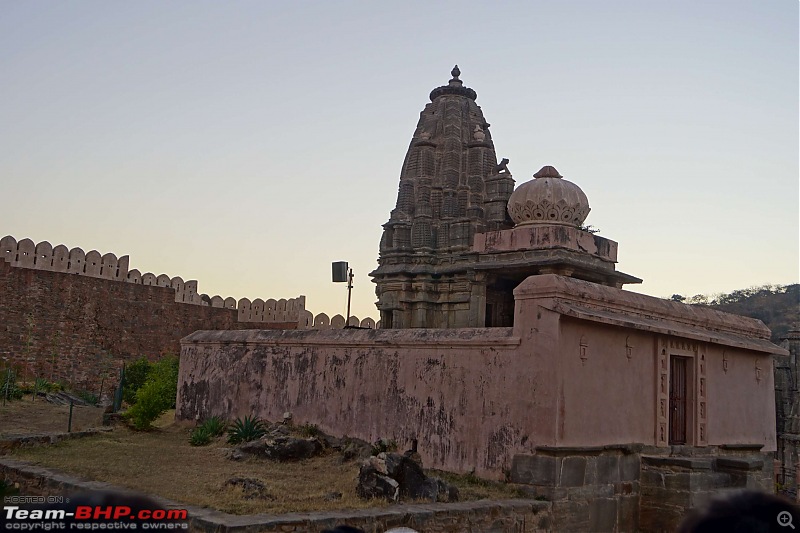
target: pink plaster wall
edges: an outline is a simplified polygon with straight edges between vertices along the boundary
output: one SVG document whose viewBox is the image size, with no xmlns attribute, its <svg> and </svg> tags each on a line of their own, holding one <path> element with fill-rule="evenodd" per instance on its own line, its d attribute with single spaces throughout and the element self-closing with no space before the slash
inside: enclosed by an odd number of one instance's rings
<svg viewBox="0 0 800 533">
<path fill-rule="evenodd" d="M 590 446 L 638 442 L 656 446 L 657 362 L 659 342 L 689 340 L 707 356 L 708 444 L 765 443 L 765 451 L 775 450 L 772 354 L 786 352 L 768 342 L 769 331 L 758 321 L 553 275 L 528 277 L 515 291 L 515 328 L 429 330 L 199 331 L 183 339 L 176 418 L 189 421 L 218 414 L 227 418 L 254 414 L 270 420 L 280 419 L 285 411 L 293 412 L 295 423 L 314 423 L 328 433 L 365 439 L 392 438 L 405 450 L 417 438 L 425 466 L 500 476 L 515 453 L 532 453 L 536 446 Z M 755 381 L 755 361 L 761 365 L 761 381 Z M 729 362 L 727 373 L 722 371 L 722 350 Z M 581 337 L 586 345 L 585 357 L 581 358 Z"/>
<path fill-rule="evenodd" d="M 182 419 L 220 415 L 227 418 L 255 414 L 270 420 L 279 420 L 285 411 L 292 411 L 294 423 L 314 423 L 328 433 L 358 437 L 372 442 L 380 438 L 394 439 L 404 450 L 417 438 L 425 465 L 497 473 L 509 466 L 509 451 L 522 449 L 525 442 L 535 443 L 536 426 L 548 418 L 551 409 L 537 394 L 551 379 L 529 363 L 531 357 L 516 352 L 519 342 L 509 327 L 490 330 L 378 330 L 199 332 L 185 339 L 181 357 L 177 418 Z"/>
<path fill-rule="evenodd" d="M 776 451 L 775 422 L 775 397 L 774 374 L 771 359 L 741 350 L 724 349 L 727 371 L 723 362 L 723 347 L 711 347 L 708 356 L 708 380 L 709 394 L 715 401 L 709 403 L 709 444 L 764 444 L 763 451 Z M 758 361 L 760 379 L 756 379 L 756 365 Z"/>
</svg>

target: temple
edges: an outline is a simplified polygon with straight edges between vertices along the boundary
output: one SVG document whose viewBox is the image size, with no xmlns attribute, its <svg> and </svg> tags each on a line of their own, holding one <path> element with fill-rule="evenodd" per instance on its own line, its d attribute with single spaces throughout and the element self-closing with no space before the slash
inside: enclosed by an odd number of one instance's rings
<svg viewBox="0 0 800 533">
<path fill-rule="evenodd" d="M 505 159 L 498 163 L 488 124 L 476 102 L 477 92 L 463 85 L 457 65 L 448 84 L 434 89 L 418 123 L 402 167 L 397 202 L 384 229 L 380 245 L 379 267 L 370 275 L 375 279 L 382 329 L 490 327 L 513 326 L 514 307 L 513 289 L 530 275 L 557 274 L 619 288 L 625 283 L 641 283 L 640 279 L 615 271 L 617 243 L 588 232 L 582 225 L 590 210 L 586 196 L 577 185 L 564 179 L 553 166 L 546 166 L 514 191 L 514 181 Z"/>
<path fill-rule="evenodd" d="M 770 342 L 770 331 L 757 320 L 620 289 L 641 280 L 616 270 L 617 243 L 590 232 L 584 224 L 591 207 L 584 192 L 549 165 L 516 188 L 505 159 L 499 162 L 474 90 L 464 87 L 457 67 L 448 85 L 434 89 L 415 131 L 401 173 L 397 204 L 384 228 L 375 278 L 381 328 L 197 331 L 182 340 L 176 419 L 193 423 L 216 415 L 228 420 L 245 415 L 280 421 L 285 412 L 334 436 L 346 435 L 370 442 L 386 438 L 419 455 L 425 467 L 511 481 L 548 504 L 549 519 L 525 515 L 524 524 L 541 524 L 536 531 L 592 532 L 674 531 L 687 512 L 722 491 L 747 488 L 774 492 L 776 452 L 774 358 L 782 366 L 779 393 L 782 414 L 799 408 L 792 402 L 796 372 L 782 362 L 790 352 Z M 781 480 L 793 476 L 799 423 L 782 427 Z M 496 527 L 492 531 L 521 531 L 520 527 Z"/>
</svg>

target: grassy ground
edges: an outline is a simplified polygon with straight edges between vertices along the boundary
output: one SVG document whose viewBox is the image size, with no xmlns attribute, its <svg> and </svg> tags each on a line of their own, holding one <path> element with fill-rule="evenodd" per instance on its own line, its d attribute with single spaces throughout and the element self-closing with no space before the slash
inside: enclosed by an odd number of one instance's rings
<svg viewBox="0 0 800 533">
<path fill-rule="evenodd" d="M 235 514 L 271 513 L 383 506 L 388 504 L 381 500 L 364 501 L 357 497 L 355 490 L 359 464 L 355 461 L 343 463 L 339 454 L 334 453 L 295 463 L 280 463 L 251 458 L 236 462 L 226 458 L 227 445 L 223 436 L 205 447 L 193 447 L 188 444 L 189 429 L 171 423 L 172 412 L 160 419 L 156 430 L 149 432 L 135 432 L 119 426 L 113 432 L 82 439 L 68 441 L 49 447 L 18 449 L 12 454 L 17 458 L 94 480 L 100 480 L 178 501 Z M 448 480 L 458 486 L 463 500 L 487 498 L 498 499 L 519 497 L 514 488 L 465 476 L 448 476 Z M 226 481 L 234 477 L 257 479 L 265 485 L 264 495 L 249 498 L 240 488 L 226 485 Z"/>
<path fill-rule="evenodd" d="M 68 428 L 69 406 L 62 406 L 51 404 L 40 398 L 32 402 L 32 396 L 28 395 L 21 400 L 9 401 L 4 407 L 0 399 L 0 435 L 16 435 L 53 432 L 66 432 Z M 103 409 L 99 407 L 85 406 L 74 406 L 73 411 L 72 431 L 78 431 L 89 428 L 101 426 Z"/>
</svg>

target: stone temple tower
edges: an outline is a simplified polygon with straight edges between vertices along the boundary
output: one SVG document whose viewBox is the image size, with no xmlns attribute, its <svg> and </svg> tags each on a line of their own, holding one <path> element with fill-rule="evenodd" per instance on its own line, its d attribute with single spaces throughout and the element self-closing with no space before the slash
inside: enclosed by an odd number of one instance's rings
<svg viewBox="0 0 800 533">
<path fill-rule="evenodd" d="M 586 231 L 582 224 L 591 209 L 583 190 L 561 176 L 553 166 L 546 166 L 516 190 L 505 159 L 498 163 L 488 124 L 476 102 L 476 92 L 463 85 L 456 66 L 448 85 L 434 89 L 418 123 L 402 167 L 397 202 L 383 231 L 377 269 L 371 273 L 376 286 L 382 328 L 448 328 L 513 326 L 514 316 L 514 288 L 530 275 L 551 273 L 620 288 L 623 284 L 642 282 L 638 278 L 616 271 L 617 243 Z"/>
<path fill-rule="evenodd" d="M 468 268 L 474 255 L 470 250 L 475 233 L 512 227 L 505 208 L 515 183 L 504 165 L 499 165 L 487 123 L 476 101 L 477 95 L 474 90 L 463 85 L 457 65 L 448 84 L 434 89 L 430 94 L 430 102 L 422 112 L 402 167 L 396 207 L 385 225 L 380 247 L 379 267 L 371 275 L 377 285 L 378 304 L 384 328 L 430 327 L 435 328 L 482 326 L 476 313 L 470 316 L 470 301 L 479 297 L 481 290 L 476 286 L 474 273 Z"/>
</svg>

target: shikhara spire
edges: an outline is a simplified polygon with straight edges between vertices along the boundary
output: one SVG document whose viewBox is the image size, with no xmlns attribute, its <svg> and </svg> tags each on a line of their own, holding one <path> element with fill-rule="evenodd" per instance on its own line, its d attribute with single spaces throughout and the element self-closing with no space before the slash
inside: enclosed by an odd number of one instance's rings
<svg viewBox="0 0 800 533">
<path fill-rule="evenodd" d="M 615 270 L 617 243 L 584 231 L 582 224 L 590 210 L 587 198 L 577 185 L 563 178 L 553 166 L 546 166 L 514 193 L 514 181 L 508 169 L 508 159 L 498 161 L 488 123 L 476 102 L 477 93 L 462 82 L 460 69 L 456 65 L 447 84 L 433 89 L 418 122 L 402 167 L 396 205 L 384 227 L 377 269 L 370 274 L 375 280 L 382 328 L 457 328 L 513 325 L 514 315 L 514 290 L 527 276 L 551 273 L 616 287 L 642 280 Z"/>
</svg>

